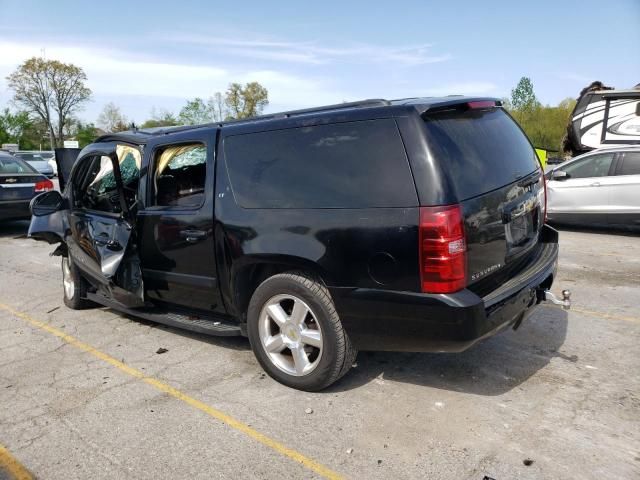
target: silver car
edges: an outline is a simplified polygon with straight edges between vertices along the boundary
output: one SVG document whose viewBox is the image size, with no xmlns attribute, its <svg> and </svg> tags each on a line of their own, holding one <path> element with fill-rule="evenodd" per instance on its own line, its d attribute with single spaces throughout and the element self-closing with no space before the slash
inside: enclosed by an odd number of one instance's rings
<svg viewBox="0 0 640 480">
<path fill-rule="evenodd" d="M 547 215 L 550 222 L 587 225 L 615 225 L 640 227 L 640 145 L 599 149 L 579 156 L 550 170 L 547 174 Z"/>
<path fill-rule="evenodd" d="M 17 152 L 13 155 L 25 161 L 34 168 L 40 173 L 47 176 L 48 178 L 52 178 L 55 172 L 49 162 L 38 153 L 28 152 Z"/>
</svg>

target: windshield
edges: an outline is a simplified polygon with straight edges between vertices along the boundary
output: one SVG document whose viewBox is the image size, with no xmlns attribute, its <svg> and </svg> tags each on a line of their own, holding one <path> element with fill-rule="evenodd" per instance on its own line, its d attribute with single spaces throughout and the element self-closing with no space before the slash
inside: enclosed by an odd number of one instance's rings
<svg viewBox="0 0 640 480">
<path fill-rule="evenodd" d="M 430 148 L 434 156 L 444 163 L 452 178 L 460 201 L 474 197 L 496 189 L 514 182 L 539 168 L 539 163 L 535 152 L 527 138 L 515 122 L 500 107 L 487 110 L 478 110 L 470 109 L 465 111 L 451 110 L 434 113 L 426 117 L 425 122 Z"/>
<path fill-rule="evenodd" d="M 141 161 L 141 156 L 140 151 L 132 147 L 122 145 L 118 145 L 116 149 L 123 185 L 129 187 L 138 180 Z M 110 157 L 102 156 L 100 170 L 90 185 L 100 185 L 97 189 L 97 194 L 102 194 L 108 190 L 112 190 L 116 188 L 116 182 Z"/>
<path fill-rule="evenodd" d="M 34 169 L 24 162 L 19 159 L 10 157 L 0 156 L 0 174 L 10 174 L 33 173 L 38 173 Z"/>
</svg>

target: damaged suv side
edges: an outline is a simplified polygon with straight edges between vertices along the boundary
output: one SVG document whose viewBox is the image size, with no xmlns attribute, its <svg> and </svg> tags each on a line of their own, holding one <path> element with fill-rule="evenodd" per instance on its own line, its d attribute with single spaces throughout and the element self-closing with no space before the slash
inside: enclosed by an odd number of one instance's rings
<svg viewBox="0 0 640 480">
<path fill-rule="evenodd" d="M 57 162 L 64 193 L 48 192 L 32 200 L 31 238 L 60 244 L 54 253 L 61 256 L 64 303 L 74 310 L 100 304 L 137 317 L 206 334 L 248 336 L 256 357 L 268 374 L 286 385 L 305 390 L 322 390 L 348 372 L 358 350 L 460 351 L 508 327 L 517 327 L 544 299 L 570 306 L 568 291 L 560 301 L 549 293 L 557 270 L 558 233 L 545 223 L 546 196 L 543 172 L 526 137 L 496 99 L 449 97 L 441 99 L 368 100 L 211 125 L 124 132 L 102 137 L 81 151 L 75 162 Z"/>
<path fill-rule="evenodd" d="M 139 146 L 124 143 L 107 142 L 94 144 L 86 148 L 70 173 L 68 184 L 63 197 L 54 191 L 38 198 L 37 206 L 32 206 L 33 219 L 31 229 L 46 222 L 45 231 L 33 235 L 61 244 L 54 253 L 62 256 L 63 283 L 65 304 L 72 308 L 81 308 L 93 305 L 87 298 L 88 291 L 93 288 L 105 288 L 105 293 L 126 305 L 134 307 L 144 305 L 142 277 L 135 239 L 135 220 L 137 208 L 137 200 L 142 155 Z"/>
</svg>

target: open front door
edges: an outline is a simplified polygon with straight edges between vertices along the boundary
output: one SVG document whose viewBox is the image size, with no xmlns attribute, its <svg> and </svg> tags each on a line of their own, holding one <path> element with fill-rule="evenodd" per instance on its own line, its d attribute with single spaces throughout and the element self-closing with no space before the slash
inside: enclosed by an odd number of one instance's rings
<svg viewBox="0 0 640 480">
<path fill-rule="evenodd" d="M 61 191 L 63 191 L 70 177 L 72 169 L 81 151 L 79 148 L 55 148 L 55 160 L 57 168 L 59 185 Z"/>
<path fill-rule="evenodd" d="M 142 279 L 134 224 L 141 160 L 140 150 L 136 146 L 110 142 L 93 144 L 86 148 L 68 176 L 69 188 L 65 189 L 61 210 L 51 216 L 61 216 L 60 222 L 47 222 L 49 227 L 57 227 L 58 232 L 50 232 L 61 238 L 74 262 L 97 292 L 117 301 L 128 307 L 135 307 L 144 305 Z M 42 228 L 32 223 L 30 234 L 35 237 L 44 237 Z M 38 224 L 46 227 L 41 219 Z"/>
</svg>

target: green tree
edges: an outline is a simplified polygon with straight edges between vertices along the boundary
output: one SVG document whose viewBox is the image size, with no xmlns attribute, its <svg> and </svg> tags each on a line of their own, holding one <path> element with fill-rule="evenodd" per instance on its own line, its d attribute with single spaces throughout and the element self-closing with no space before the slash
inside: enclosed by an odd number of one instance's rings
<svg viewBox="0 0 640 480">
<path fill-rule="evenodd" d="M 48 148 L 49 142 L 48 131 L 46 125 L 39 119 L 30 117 L 28 113 L 23 111 L 21 112 L 13 113 L 6 107 L 0 114 L 0 143 L 17 143 L 21 149 L 28 150 L 39 150 L 44 148 Z"/>
<path fill-rule="evenodd" d="M 79 147 L 82 148 L 91 143 L 95 140 L 98 135 L 97 129 L 93 123 L 84 123 L 77 121 L 74 126 L 74 131 L 73 135 L 79 143 Z"/>
<path fill-rule="evenodd" d="M 12 73 L 7 78 L 9 88 L 14 91 L 13 102 L 29 113 L 41 119 L 47 127 L 53 146 L 62 146 L 64 138 L 64 129 L 70 119 L 91 96 L 91 91 L 85 84 L 87 78 L 82 68 L 54 60 L 47 60 L 43 58 L 34 57 L 27 60 Z"/>
<path fill-rule="evenodd" d="M 159 110 L 159 111 L 154 108 L 151 112 L 151 118 L 142 123 L 140 126 L 141 129 L 149 128 L 175 126 L 180 124 L 179 120 L 175 116 L 174 114 L 166 110 Z"/>
<path fill-rule="evenodd" d="M 568 98 L 563 100 L 555 107 L 550 106 L 536 105 L 532 110 L 519 110 L 505 106 L 514 118 L 521 126 L 535 147 L 553 151 L 562 151 L 562 140 L 565 134 L 568 120 L 575 105 L 575 100 Z"/>
<path fill-rule="evenodd" d="M 204 99 L 198 97 L 188 101 L 186 105 L 182 108 L 179 114 L 178 119 L 181 124 L 188 125 L 194 125 L 207 123 L 220 122 L 229 117 L 228 111 L 221 93 L 217 92 L 205 102 Z"/>
<path fill-rule="evenodd" d="M 205 103 L 205 101 L 201 98 L 197 97 L 192 100 L 189 100 L 179 113 L 178 118 L 180 124 L 187 125 L 195 125 L 209 123 L 220 120 L 216 117 L 216 112 L 210 102 Z"/>
<path fill-rule="evenodd" d="M 226 91 L 224 101 L 229 111 L 228 113 L 229 117 L 237 119 L 252 117 L 260 114 L 268 104 L 268 90 L 257 82 L 250 82 L 243 87 L 240 83 L 231 83 Z"/>
<path fill-rule="evenodd" d="M 30 123 L 27 124 L 22 136 L 20 147 L 25 150 L 45 150 L 50 148 L 51 142 L 47 125 L 39 118 L 30 118 Z"/>
<path fill-rule="evenodd" d="M 25 131 L 30 127 L 32 123 L 27 112 L 18 112 L 14 114 L 6 107 L 3 112 L 0 113 L 0 143 L 17 143 L 22 147 L 22 142 Z"/>
<path fill-rule="evenodd" d="M 527 77 L 522 77 L 515 88 L 511 92 L 511 105 L 514 110 L 530 112 L 540 105 L 533 90 L 533 82 Z"/>
<path fill-rule="evenodd" d="M 113 133 L 127 130 L 129 128 L 127 119 L 121 112 L 118 106 L 112 102 L 108 102 L 103 108 L 97 120 L 97 126 L 107 132 Z"/>
</svg>

